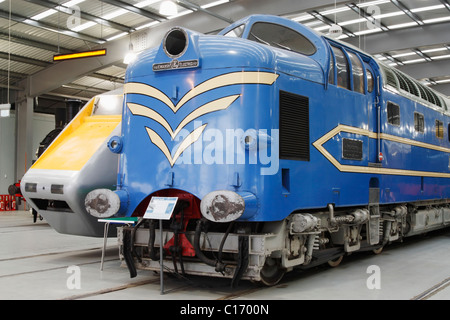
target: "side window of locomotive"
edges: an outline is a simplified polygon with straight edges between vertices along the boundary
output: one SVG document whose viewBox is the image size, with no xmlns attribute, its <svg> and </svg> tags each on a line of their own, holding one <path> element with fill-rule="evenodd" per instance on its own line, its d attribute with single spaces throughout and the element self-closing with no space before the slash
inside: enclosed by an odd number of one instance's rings
<svg viewBox="0 0 450 320">
<path fill-rule="evenodd" d="M 364 72 L 363 67 L 357 55 L 350 52 L 347 52 L 349 56 L 351 63 L 352 67 L 353 87 L 354 91 L 361 93 L 364 93 Z"/>
<path fill-rule="evenodd" d="M 392 125 L 399 126 L 400 126 L 400 110 L 398 105 L 391 102 L 388 102 L 387 105 L 387 115 L 388 123 Z"/>
<path fill-rule="evenodd" d="M 436 133 L 436 137 L 443 139 L 444 135 L 443 121 L 435 120 Z"/>
<path fill-rule="evenodd" d="M 374 88 L 374 78 L 372 72 L 368 69 L 366 69 L 367 81 L 367 88 L 368 92 L 372 92 Z"/>
<path fill-rule="evenodd" d="M 242 37 L 243 31 L 244 33 L 245 25 L 240 25 L 227 32 L 224 36 L 229 37 L 238 37 L 238 38 Z"/>
<path fill-rule="evenodd" d="M 448 133 L 449 131 L 448 137 L 449 142 L 450 140 L 450 122 L 448 125 Z"/>
<path fill-rule="evenodd" d="M 341 49 L 334 47 L 332 47 L 336 60 L 337 82 L 338 87 L 344 88 L 346 89 L 350 89 L 349 72 L 348 63 L 345 55 Z"/>
<path fill-rule="evenodd" d="M 416 112 L 414 112 L 414 127 L 416 132 L 424 133 L 424 115 Z"/>
<path fill-rule="evenodd" d="M 334 61 L 334 57 L 330 50 L 330 63 L 329 70 L 328 81 L 329 83 L 334 85 L 335 84 L 334 69 L 335 69 L 334 66 L 335 65 Z"/>
<path fill-rule="evenodd" d="M 252 27 L 249 34 L 248 39 L 257 42 L 265 44 L 270 46 L 284 49 L 307 55 L 313 55 L 317 50 L 313 43 L 301 34 L 289 28 L 277 24 L 262 22 L 257 22 Z"/>
</svg>

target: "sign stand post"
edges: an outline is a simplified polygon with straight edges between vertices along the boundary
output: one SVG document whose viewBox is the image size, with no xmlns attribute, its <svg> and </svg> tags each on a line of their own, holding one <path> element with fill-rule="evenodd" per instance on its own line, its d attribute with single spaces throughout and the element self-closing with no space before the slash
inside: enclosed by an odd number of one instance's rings
<svg viewBox="0 0 450 320">
<path fill-rule="evenodd" d="M 160 241 L 160 294 L 163 295 L 164 293 L 164 283 L 163 274 L 164 270 L 163 259 L 164 254 L 163 231 L 163 220 L 170 220 L 172 214 L 178 199 L 178 197 L 152 197 L 144 215 L 145 219 L 159 219 Z"/>
<path fill-rule="evenodd" d="M 160 294 L 163 295 L 164 295 L 164 277 L 163 273 L 164 269 L 163 262 L 163 234 L 162 229 L 163 231 L 162 225 L 163 225 L 162 221 L 164 220 L 160 219 L 159 221 L 160 235 Z"/>
</svg>

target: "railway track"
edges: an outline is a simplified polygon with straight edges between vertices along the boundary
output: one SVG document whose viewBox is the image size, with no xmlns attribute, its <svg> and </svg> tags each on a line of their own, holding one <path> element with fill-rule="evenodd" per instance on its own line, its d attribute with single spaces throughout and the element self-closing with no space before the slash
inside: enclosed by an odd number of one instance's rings
<svg viewBox="0 0 450 320">
<path fill-rule="evenodd" d="M 85 248 L 76 247 L 70 240 L 67 250 L 52 252 L 43 246 L 39 246 L 39 251 L 34 252 L 27 249 L 26 241 L 14 242 L 13 250 L 0 257 L 0 291 L 3 291 L 3 298 L 10 299 L 29 297 L 26 291 L 30 292 L 44 299 L 78 300 L 83 299 L 107 299 L 117 297 L 128 297 L 134 299 L 142 297 L 142 291 L 148 292 L 148 299 L 171 299 L 192 300 L 192 298 L 213 301 L 225 301 L 255 299 L 285 299 L 289 296 L 293 299 L 301 299 L 306 295 L 292 296 L 285 292 L 292 292 L 297 288 L 305 293 L 313 288 L 310 279 L 323 272 L 326 277 L 334 276 L 327 274 L 327 269 L 317 270 L 301 271 L 302 274 L 293 273 L 278 285 L 274 287 L 267 287 L 245 281 L 241 282 L 237 288 L 231 290 L 229 279 L 211 278 L 192 276 L 185 278 L 166 273 L 164 279 L 165 286 L 164 295 L 160 296 L 160 283 L 159 274 L 146 271 L 141 271 L 136 279 L 130 280 L 127 276 L 126 268 L 121 267 L 118 258 L 115 254 L 117 247 L 112 245 L 107 248 L 107 255 L 105 261 L 107 268 L 100 274 L 101 246 L 94 244 L 84 244 Z M 442 272 L 440 278 L 435 278 L 436 284 L 432 283 L 401 295 L 401 299 L 421 300 L 446 298 L 450 289 L 450 275 Z M 89 285 L 83 285 L 83 290 L 65 290 L 65 283 L 68 276 L 66 272 L 67 268 L 74 264 L 81 267 L 83 279 L 89 279 Z M 0 228 L 0 240 L 11 239 L 12 229 L 29 236 L 28 226 L 21 225 Z M 373 263 L 370 257 L 353 255 L 347 258 L 353 260 L 345 266 L 350 267 L 356 264 Z M 443 246 L 448 237 L 448 232 L 438 232 L 436 237 L 430 237 L 428 241 L 432 243 L 438 243 Z M 11 286 L 15 286 L 19 283 L 22 288 L 27 288 L 24 294 L 18 291 L 11 293 L 7 292 Z M 420 246 L 429 247 L 422 238 L 409 242 L 413 246 Z M 48 283 L 44 291 L 32 291 L 44 283 Z M 344 277 L 343 268 L 332 271 Z M 328 299 L 331 294 L 325 294 L 322 299 Z M 39 236 L 46 232 L 39 228 Z M 17 256 L 17 252 L 23 252 L 23 255 Z M 59 243 L 59 248 L 63 248 L 63 243 Z M 400 247 L 392 246 L 393 251 Z M 121 295 L 114 295 L 117 291 Z M 61 293 L 56 293 L 55 288 Z"/>
<path fill-rule="evenodd" d="M 206 280 L 201 277 L 196 277 L 195 281 L 188 279 L 174 279 L 173 274 L 171 277 L 166 275 L 165 279 L 166 287 L 164 294 L 170 299 L 171 295 L 176 293 L 176 297 L 186 297 L 183 299 L 189 299 L 189 293 L 194 290 L 205 296 L 209 296 L 208 300 L 238 300 L 252 294 L 260 292 L 264 290 L 272 290 L 278 287 L 282 288 L 289 286 L 289 282 L 271 288 L 255 284 L 244 283 L 241 287 L 233 290 L 225 286 L 225 280 L 216 286 L 210 282 L 204 284 Z M 160 277 L 156 275 L 149 278 L 147 277 L 142 280 L 104 288 L 97 290 L 76 294 L 69 295 L 61 298 L 60 300 L 73 300 L 102 298 L 103 297 L 107 299 L 107 295 L 113 293 L 121 291 L 124 292 L 129 291 L 130 296 L 134 296 L 132 290 L 139 287 L 149 286 L 148 291 L 155 291 L 150 294 L 153 296 L 159 291 Z M 447 278 L 409 299 L 414 300 L 425 300 L 429 299 L 450 286 L 450 278 Z M 10 259 L 0 259 L 0 261 L 30 259 L 47 256 L 51 256 L 90 253 L 101 248 L 93 248 L 86 250 L 73 250 L 54 253 L 50 253 L 17 257 Z M 51 268 L 43 268 L 10 274 L 1 275 L 0 279 L 10 277 L 17 277 L 67 269 L 68 265 L 62 265 Z M 94 259 L 94 260 L 76 264 L 81 267 L 91 265 L 100 264 L 100 259 Z M 117 257 L 105 260 L 105 262 L 119 261 Z M 120 271 L 126 271 L 121 269 Z"/>
<path fill-rule="evenodd" d="M 437 284 L 426 290 L 420 294 L 412 298 L 411 300 L 426 300 L 430 298 L 439 292 L 450 286 L 450 277 L 449 277 Z"/>
</svg>

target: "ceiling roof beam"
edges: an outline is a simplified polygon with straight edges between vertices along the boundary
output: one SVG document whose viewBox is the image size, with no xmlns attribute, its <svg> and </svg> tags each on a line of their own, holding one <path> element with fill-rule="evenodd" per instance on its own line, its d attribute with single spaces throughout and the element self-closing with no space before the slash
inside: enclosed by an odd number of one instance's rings
<svg viewBox="0 0 450 320">
<path fill-rule="evenodd" d="M 212 16 L 231 24 L 231 23 L 235 22 L 234 21 L 228 18 L 222 16 L 211 11 L 205 9 L 195 4 L 185 0 L 176 0 L 176 3 L 179 5 L 191 10 L 195 11 L 199 11 L 204 12 Z"/>
<path fill-rule="evenodd" d="M 374 26 L 379 25 L 380 28 L 384 31 L 389 31 L 389 29 L 382 23 L 381 23 L 380 19 L 377 20 L 370 15 L 363 9 L 359 8 L 355 3 L 351 3 L 346 5 L 360 16 L 363 18 L 364 18 L 374 25 Z"/>
<path fill-rule="evenodd" d="M 406 64 L 401 66 L 397 68 L 402 71 L 416 79 L 431 78 L 445 76 L 450 74 L 450 66 L 449 59 L 445 59 L 437 61 L 427 62 L 412 64 Z"/>
<path fill-rule="evenodd" d="M 0 59 L 10 60 L 12 61 L 24 63 L 37 66 L 43 67 L 47 67 L 53 63 L 51 63 L 46 61 L 29 58 L 17 55 L 11 54 L 9 54 L 5 52 L 0 52 Z"/>
<path fill-rule="evenodd" d="M 99 73 L 93 73 L 89 75 L 91 77 L 112 82 L 119 83 L 123 84 L 124 83 L 124 79 L 119 77 L 111 76 Z"/>
<path fill-rule="evenodd" d="M 430 87 L 433 88 L 435 90 L 440 92 L 450 97 L 450 84 L 446 83 L 447 84 L 438 84 L 434 86 Z"/>
<path fill-rule="evenodd" d="M 403 62 L 398 59 L 397 59 L 393 57 L 389 54 L 388 53 L 384 53 L 383 56 L 384 56 L 389 60 L 394 63 L 398 64 L 399 65 L 403 65 Z"/>
<path fill-rule="evenodd" d="M 129 38 L 123 38 L 116 41 L 107 42 L 104 46 L 107 50 L 107 55 L 99 57 L 64 61 L 56 63 L 30 76 L 20 84 L 15 84 L 21 86 L 26 87 L 26 94 L 31 97 L 38 96 L 56 89 L 64 85 L 72 82 L 84 76 L 94 76 L 100 79 L 119 82 L 123 82 L 121 78 L 95 74 L 95 72 L 117 63 L 117 61 L 122 61 L 128 50 Z M 159 38 L 158 34 L 155 36 Z"/>
<path fill-rule="evenodd" d="M 80 17 L 88 21 L 92 21 L 97 23 L 101 25 L 107 26 L 121 31 L 132 33 L 135 29 L 129 27 L 112 21 L 106 20 L 100 17 L 89 14 L 84 12 L 80 12 Z M 69 7 L 62 5 L 58 5 L 52 2 L 44 0 L 24 0 L 29 2 L 51 9 L 57 10 L 64 13 L 71 15 L 73 14 L 73 9 Z"/>
<path fill-rule="evenodd" d="M 84 34 L 72 31 L 66 28 L 62 28 L 61 26 L 56 26 L 46 23 L 39 21 L 33 20 L 23 16 L 15 14 L 11 14 L 8 12 L 0 10 L 0 18 L 7 19 L 7 21 L 10 17 L 13 21 L 26 24 L 35 27 L 41 28 L 76 38 L 94 43 L 100 44 L 105 42 L 105 40 L 97 38 Z"/>
<path fill-rule="evenodd" d="M 21 73 L 5 70 L 0 70 L 0 76 L 10 77 L 11 78 L 22 79 L 27 77 L 29 75 L 22 73 Z"/>
<path fill-rule="evenodd" d="M 440 0 L 440 1 L 450 12 L 450 2 L 447 0 Z"/>
<path fill-rule="evenodd" d="M 336 23 L 327 17 L 319 13 L 318 11 L 314 10 L 313 11 L 309 11 L 308 13 L 313 16 L 317 19 L 330 26 L 331 26 Z M 356 37 L 350 30 L 346 28 L 341 26 L 343 33 L 350 37 Z"/>
<path fill-rule="evenodd" d="M 9 32 L 0 31 L 0 38 L 1 40 L 10 41 L 14 43 L 20 44 L 37 48 L 45 50 L 52 52 L 66 53 L 70 53 L 74 52 L 73 50 L 66 48 L 58 46 L 53 45 L 39 41 L 28 39 L 18 35 L 11 34 L 11 36 L 7 33 Z"/>
<path fill-rule="evenodd" d="M 109 90 L 92 87 L 82 85 L 74 84 L 73 83 L 71 84 L 63 85 L 62 87 L 66 89 L 69 89 L 78 90 L 81 92 L 91 92 L 97 94 L 105 93 L 105 92 L 109 91 Z"/>
<path fill-rule="evenodd" d="M 148 18 L 162 22 L 162 21 L 167 20 L 167 18 L 161 15 L 157 14 L 151 12 L 134 6 L 128 3 L 118 0 L 99 0 L 99 1 L 110 4 L 117 7 L 121 8 Z"/>
<path fill-rule="evenodd" d="M 401 1 L 397 0 L 391 0 L 392 3 L 401 10 L 410 18 L 415 22 L 419 24 L 420 25 L 424 25 L 424 23 L 418 15 L 410 11 Z"/>
<path fill-rule="evenodd" d="M 413 49 L 412 49 L 415 53 L 426 60 L 426 61 L 431 62 L 432 60 L 428 55 L 424 53 L 420 50 L 416 48 L 415 48 Z"/>
<path fill-rule="evenodd" d="M 89 101 L 91 98 L 84 97 L 72 95 L 64 94 L 50 92 L 46 94 L 48 95 L 46 96 L 51 96 L 64 98 L 69 99 L 75 99 L 83 101 Z"/>
</svg>

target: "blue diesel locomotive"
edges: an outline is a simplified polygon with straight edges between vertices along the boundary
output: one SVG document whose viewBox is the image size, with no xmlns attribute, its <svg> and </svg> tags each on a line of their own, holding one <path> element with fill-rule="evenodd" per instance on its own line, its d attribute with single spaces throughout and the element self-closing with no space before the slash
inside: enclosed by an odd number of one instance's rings
<svg viewBox="0 0 450 320">
<path fill-rule="evenodd" d="M 120 155 L 116 190 L 98 189 L 87 195 L 86 204 L 92 213 L 99 202 L 102 209 L 95 216 L 140 216 L 137 225 L 118 229 L 122 255 L 133 277 L 138 269 L 159 270 L 160 254 L 171 263 L 166 267 L 176 272 L 232 278 L 233 285 L 243 278 L 274 286 L 293 267 L 307 267 L 325 263 L 336 266 L 347 253 L 368 250 L 378 252 L 389 242 L 450 225 L 450 123 L 448 99 L 401 72 L 382 64 L 360 50 L 321 35 L 298 23 L 277 16 L 253 15 L 234 23 L 216 35 L 203 35 L 178 27 L 168 31 L 159 47 L 144 52 L 127 68 L 121 136 L 112 137 L 108 144 L 111 151 Z M 174 197 L 177 203 L 164 219 L 161 231 L 152 212 Z"/>
</svg>

